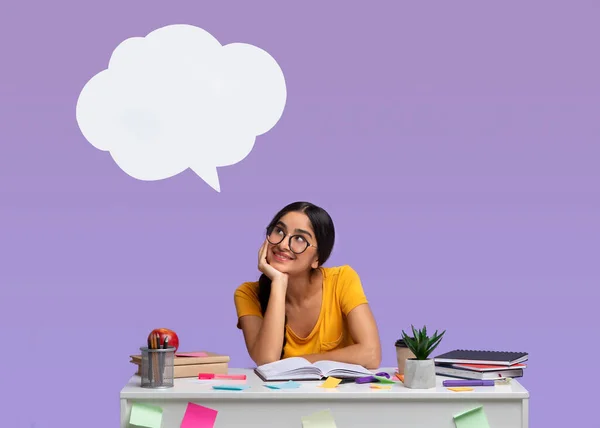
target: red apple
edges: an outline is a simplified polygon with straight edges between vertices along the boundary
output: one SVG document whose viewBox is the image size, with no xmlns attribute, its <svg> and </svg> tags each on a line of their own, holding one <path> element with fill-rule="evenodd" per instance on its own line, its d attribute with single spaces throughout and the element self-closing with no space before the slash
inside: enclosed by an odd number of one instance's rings
<svg viewBox="0 0 600 428">
<path fill-rule="evenodd" d="M 165 338 L 169 337 L 168 338 L 167 347 L 174 347 L 176 352 L 179 346 L 179 339 L 177 335 L 174 331 L 167 328 L 159 328 L 152 330 L 148 337 L 148 341 L 152 335 L 157 334 L 159 335 L 159 345 L 161 349 L 164 344 Z"/>
</svg>

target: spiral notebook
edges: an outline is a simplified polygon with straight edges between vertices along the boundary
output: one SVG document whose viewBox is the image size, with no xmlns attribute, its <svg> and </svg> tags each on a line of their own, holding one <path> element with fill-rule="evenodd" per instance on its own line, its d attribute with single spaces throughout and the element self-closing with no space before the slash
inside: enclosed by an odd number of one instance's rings
<svg viewBox="0 0 600 428">
<path fill-rule="evenodd" d="M 471 350 L 457 349 L 434 357 L 434 363 L 449 363 L 486 364 L 510 366 L 528 360 L 528 352 L 489 351 L 479 350 Z"/>
</svg>

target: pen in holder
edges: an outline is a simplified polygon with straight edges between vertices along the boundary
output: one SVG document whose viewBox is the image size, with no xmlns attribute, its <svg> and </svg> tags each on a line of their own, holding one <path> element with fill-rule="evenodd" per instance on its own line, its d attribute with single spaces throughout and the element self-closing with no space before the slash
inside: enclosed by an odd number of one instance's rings
<svg viewBox="0 0 600 428">
<path fill-rule="evenodd" d="M 155 349 L 151 347 L 140 347 L 142 353 L 141 372 L 141 387 L 150 388 L 169 388 L 174 386 L 174 364 L 175 348 L 171 347 Z"/>
</svg>

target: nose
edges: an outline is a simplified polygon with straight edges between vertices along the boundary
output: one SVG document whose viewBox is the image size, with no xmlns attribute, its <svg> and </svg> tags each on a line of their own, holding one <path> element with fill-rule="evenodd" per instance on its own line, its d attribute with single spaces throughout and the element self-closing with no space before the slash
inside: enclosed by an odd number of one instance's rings
<svg viewBox="0 0 600 428">
<path fill-rule="evenodd" d="M 283 251 L 284 250 L 291 252 L 291 249 L 289 243 L 289 236 L 286 235 L 282 241 L 278 244 L 279 249 Z"/>
</svg>

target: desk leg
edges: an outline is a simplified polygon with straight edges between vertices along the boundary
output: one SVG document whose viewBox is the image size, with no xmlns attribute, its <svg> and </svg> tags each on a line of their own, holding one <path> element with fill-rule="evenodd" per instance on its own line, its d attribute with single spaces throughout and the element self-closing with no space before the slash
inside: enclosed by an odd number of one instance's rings
<svg viewBox="0 0 600 428">
<path fill-rule="evenodd" d="M 128 401 L 125 399 L 120 399 L 120 428 L 128 428 L 128 411 L 129 413 L 128 405 Z"/>
<path fill-rule="evenodd" d="M 522 409 L 522 427 L 525 428 L 529 428 L 529 399 L 528 398 L 524 399 L 523 398 Z"/>
</svg>

